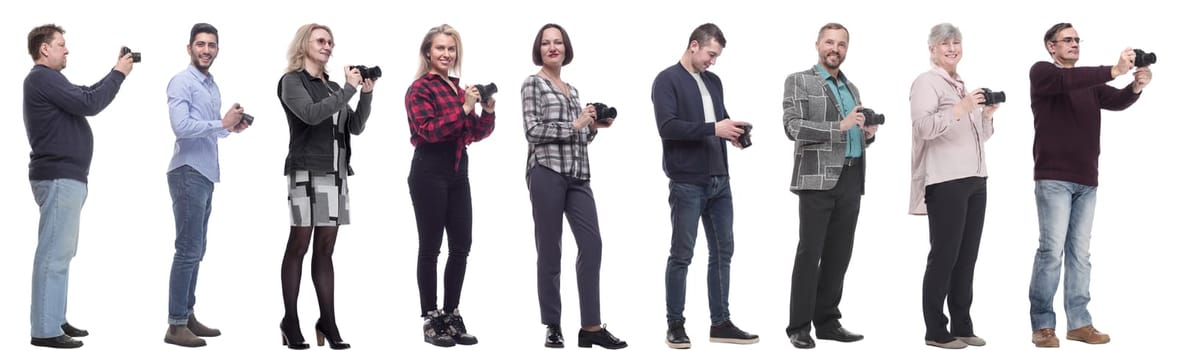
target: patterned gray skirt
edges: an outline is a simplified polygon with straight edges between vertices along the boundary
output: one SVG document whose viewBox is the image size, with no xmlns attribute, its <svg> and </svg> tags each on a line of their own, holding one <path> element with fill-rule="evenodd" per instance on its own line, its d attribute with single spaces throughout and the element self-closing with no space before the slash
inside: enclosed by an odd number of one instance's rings
<svg viewBox="0 0 1179 350">
<path fill-rule="evenodd" d="M 291 216 L 291 226 L 300 227 L 318 227 L 325 226 L 330 227 L 350 224 L 348 196 L 348 190 L 346 178 L 337 172 L 313 175 L 305 170 L 297 170 L 288 176 L 288 186 L 289 190 L 288 199 Z"/>
</svg>

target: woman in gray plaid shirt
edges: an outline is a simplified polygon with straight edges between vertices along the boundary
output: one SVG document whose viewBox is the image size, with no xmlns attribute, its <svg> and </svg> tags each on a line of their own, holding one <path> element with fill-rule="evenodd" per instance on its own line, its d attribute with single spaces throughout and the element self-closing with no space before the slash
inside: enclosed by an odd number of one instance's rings
<svg viewBox="0 0 1179 350">
<path fill-rule="evenodd" d="M 567 216 L 579 250 L 576 270 L 581 316 L 581 326 L 578 336 L 578 346 L 585 347 L 596 345 L 610 349 L 625 348 L 627 343 L 615 337 L 604 328 L 600 319 L 599 286 L 602 246 L 595 203 L 589 181 L 590 177 L 587 147 L 601 128 L 609 127 L 614 119 L 596 120 L 597 112 L 593 106 L 581 107 L 578 90 L 560 78 L 561 67 L 572 62 L 573 52 L 567 32 L 557 24 L 546 24 L 539 31 L 534 42 L 532 55 L 534 64 L 542 67 L 539 72 L 526 78 L 521 89 L 523 118 L 526 138 L 529 143 L 526 177 L 533 209 L 537 255 L 537 281 L 542 323 L 547 326 L 545 347 L 564 347 L 564 341 L 560 326 L 561 314 L 560 281 L 562 214 Z"/>
</svg>

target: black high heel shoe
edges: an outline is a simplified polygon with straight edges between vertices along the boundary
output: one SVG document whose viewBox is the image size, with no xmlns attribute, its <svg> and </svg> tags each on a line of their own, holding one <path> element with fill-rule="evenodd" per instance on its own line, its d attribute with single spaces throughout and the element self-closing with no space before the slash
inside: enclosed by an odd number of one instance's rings
<svg viewBox="0 0 1179 350">
<path fill-rule="evenodd" d="M 318 320 L 317 321 L 315 326 L 317 335 L 317 346 L 323 346 L 326 339 L 331 349 L 350 349 L 350 344 L 343 342 L 339 334 L 338 329 L 333 322 L 331 329 L 325 328 L 322 323 L 322 319 Z M 328 330 L 332 331 L 329 334 Z"/>
<path fill-rule="evenodd" d="M 282 334 L 282 344 L 290 349 L 301 350 L 309 349 L 310 345 L 306 343 L 296 322 L 293 331 L 288 332 L 287 321 L 284 319 L 280 324 L 280 330 Z"/>
</svg>

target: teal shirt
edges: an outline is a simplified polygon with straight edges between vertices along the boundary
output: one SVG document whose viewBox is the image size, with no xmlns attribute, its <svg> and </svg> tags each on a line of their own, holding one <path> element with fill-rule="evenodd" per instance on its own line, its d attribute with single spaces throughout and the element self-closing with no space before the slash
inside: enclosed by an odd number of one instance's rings
<svg viewBox="0 0 1179 350">
<path fill-rule="evenodd" d="M 821 65 L 816 64 L 816 67 L 821 77 L 827 82 L 828 86 L 834 93 L 834 98 L 837 102 L 837 106 L 841 115 L 845 116 L 857 106 L 855 99 L 848 86 L 841 75 L 838 79 L 833 78 Z M 857 124 L 847 131 L 847 138 L 846 157 L 858 158 L 862 156 L 862 132 Z"/>
</svg>

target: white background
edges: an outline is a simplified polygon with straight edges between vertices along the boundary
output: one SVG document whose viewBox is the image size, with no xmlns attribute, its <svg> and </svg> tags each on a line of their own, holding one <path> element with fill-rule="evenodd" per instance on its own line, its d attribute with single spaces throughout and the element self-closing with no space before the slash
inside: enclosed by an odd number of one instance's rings
<svg viewBox="0 0 1179 350">
<path fill-rule="evenodd" d="M 788 191 L 792 146 L 781 128 L 783 80 L 817 62 L 814 40 L 822 24 L 837 21 L 850 28 L 850 48 L 843 70 L 861 91 L 864 104 L 889 118 L 873 144 L 854 257 L 846 278 L 843 325 L 867 338 L 851 345 L 820 341 L 820 348 L 923 348 L 920 288 L 928 246 L 927 219 L 907 215 L 911 145 L 907 98 L 912 79 L 929 68 L 926 42 L 930 26 L 950 21 L 964 32 L 965 55 L 959 68 L 969 88 L 986 87 L 1007 92 L 1008 103 L 996 113 L 996 135 L 987 143 L 990 205 L 975 281 L 975 331 L 997 349 L 1031 347 L 1027 287 L 1038 234 L 1032 182 L 1032 131 L 1027 74 L 1033 62 L 1050 59 L 1041 42 L 1044 31 L 1057 22 L 1073 22 L 1083 40 L 1081 65 L 1109 65 L 1127 45 L 1157 52 L 1161 60 L 1141 100 L 1125 112 L 1105 112 L 1100 194 L 1092 242 L 1092 312 L 1098 328 L 1113 335 L 1107 349 L 1164 348 L 1176 307 L 1172 295 L 1175 235 L 1173 113 L 1166 101 L 1176 93 L 1168 71 L 1175 61 L 1174 33 L 1161 7 L 1136 3 L 975 1 L 898 3 L 858 1 L 791 4 L 687 1 L 660 3 L 601 1 L 503 3 L 483 1 L 427 2 L 102 2 L 65 1 L 48 4 L 13 2 L 4 10 L 0 107 L 7 120 L 0 129 L 4 239 L 0 247 L 0 348 L 27 348 L 29 285 L 38 214 L 27 181 L 28 144 L 21 120 L 21 84 L 32 63 L 24 49 L 29 29 L 44 23 L 62 24 L 70 53 L 66 75 L 74 84 L 93 84 L 113 66 L 119 47 L 126 44 L 144 55 L 111 105 L 91 120 L 96 142 L 78 253 L 72 266 L 69 320 L 93 333 L 84 340 L 88 349 L 162 348 L 174 227 L 165 175 L 174 140 L 167 117 L 165 86 L 190 61 L 184 49 L 192 23 L 209 22 L 221 31 L 221 52 L 212 69 L 227 107 L 236 101 L 257 118 L 255 127 L 221 141 L 222 182 L 216 188 L 207 255 L 201 269 L 197 309 L 200 319 L 225 331 L 222 337 L 208 340 L 211 348 L 278 348 L 282 306 L 278 271 L 289 225 L 282 168 L 289 134 L 274 89 L 286 64 L 285 51 L 297 27 L 311 21 L 331 26 L 338 46 L 328 68 L 337 75 L 349 63 L 383 67 L 366 133 L 354 138 L 352 193 L 353 224 L 343 228 L 336 249 L 337 315 L 344 339 L 359 348 L 433 348 L 422 342 L 415 275 L 416 231 L 406 181 L 411 154 L 403 97 L 417 67 L 417 49 L 427 29 L 445 22 L 459 29 L 465 44 L 463 84 L 498 83 L 498 127 L 491 137 L 470 147 L 475 233 L 461 309 L 481 348 L 540 348 L 543 335 L 535 294 L 535 258 L 530 207 L 524 179 L 526 148 L 520 116 L 519 83 L 538 70 L 529 60 L 533 37 L 542 24 L 555 21 L 568 29 L 577 54 L 562 77 L 580 89 L 584 102 L 602 101 L 619 109 L 617 122 L 598 136 L 592 147 L 593 176 L 605 249 L 602 271 L 602 315 L 610 330 L 639 350 L 664 348 L 664 271 L 670 233 L 666 185 L 650 99 L 650 82 L 659 71 L 679 61 L 692 29 L 710 21 L 723 29 L 729 44 L 712 70 L 724 80 L 728 113 L 755 125 L 752 148 L 730 151 L 737 252 L 732 263 L 731 311 L 737 325 L 762 337 L 760 348 L 786 348 L 790 277 L 797 237 L 797 198 Z M 696 349 L 737 348 L 707 343 L 708 316 L 704 276 L 707 249 L 700 243 L 690 273 L 686 318 Z M 573 272 L 574 242 L 567 233 L 564 266 L 565 333 L 573 347 L 579 321 Z M 304 335 L 312 341 L 316 307 L 309 271 L 304 276 L 301 304 Z M 1059 332 L 1063 342 L 1066 325 L 1058 296 Z M 1118 88 L 1130 82 L 1127 75 L 1112 82 Z"/>
</svg>

